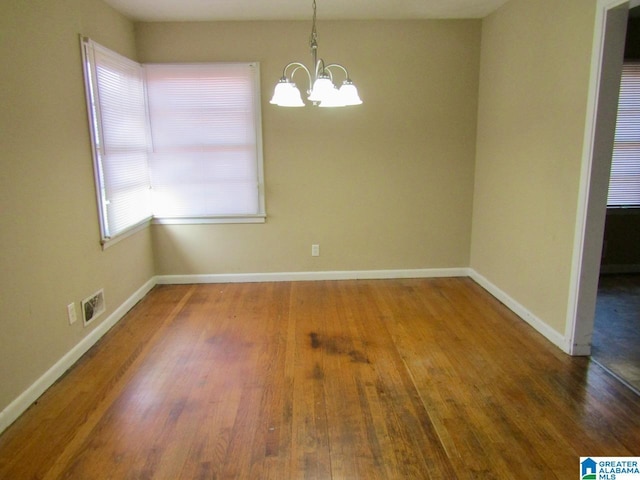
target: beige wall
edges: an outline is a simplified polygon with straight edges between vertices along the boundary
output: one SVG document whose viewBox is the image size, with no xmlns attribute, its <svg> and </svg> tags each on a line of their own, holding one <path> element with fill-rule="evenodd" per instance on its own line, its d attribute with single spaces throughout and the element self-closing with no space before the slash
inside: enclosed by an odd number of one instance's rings
<svg viewBox="0 0 640 480">
<path fill-rule="evenodd" d="M 461 21 L 318 21 L 319 53 L 326 61 L 344 63 L 358 87 L 365 104 L 349 109 L 283 109 L 267 103 L 285 64 L 296 59 L 310 65 L 308 42 L 311 22 L 138 23 L 135 36 L 140 62 L 257 61 L 261 63 L 267 223 L 256 225 L 153 226 L 155 260 L 159 274 L 190 274 L 467 267 L 469 263 L 479 59 L 480 20 Z M 311 243 L 320 243 L 321 257 L 310 257 Z M 300 77 L 304 90 L 308 82 Z"/>
<path fill-rule="evenodd" d="M 0 279 L 0 412 L 44 373 L 154 274 L 149 229 L 103 252 L 100 245 L 78 34 L 82 33 L 126 55 L 135 56 L 133 24 L 97 0 L 40 1 L 5 1 L 0 3 L 0 59 L 2 66 L 0 97 L 0 264 L 2 275 Z M 92 325 L 84 329 L 81 319 L 71 327 L 67 320 L 66 305 L 74 301 L 80 316 L 79 301 L 100 288 L 104 288 L 108 311 Z"/>
<path fill-rule="evenodd" d="M 564 335 L 569 294 L 572 256 L 586 112 L 587 94 L 596 2 L 581 0 L 512 0 L 496 12 L 483 20 L 477 147 L 471 263 L 472 267 L 560 334 Z"/>
</svg>

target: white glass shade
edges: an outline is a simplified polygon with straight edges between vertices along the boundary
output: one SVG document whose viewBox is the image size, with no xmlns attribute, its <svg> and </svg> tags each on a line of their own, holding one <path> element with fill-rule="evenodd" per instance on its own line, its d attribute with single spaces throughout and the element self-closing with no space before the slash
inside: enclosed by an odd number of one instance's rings
<svg viewBox="0 0 640 480">
<path fill-rule="evenodd" d="M 300 92 L 293 82 L 291 82 L 287 79 L 281 79 L 276 86 L 274 90 L 274 94 L 270 102 L 272 104 L 285 107 L 303 107 L 304 105 L 303 101 L 302 101 Z"/>
<path fill-rule="evenodd" d="M 343 84 L 340 88 L 339 91 L 342 103 L 347 106 L 355 105 L 359 105 L 363 103 L 358 94 L 357 88 L 355 86 L 351 81 L 347 80 Z"/>
<path fill-rule="evenodd" d="M 340 93 L 338 89 L 334 87 L 332 87 L 331 91 L 329 91 L 325 94 L 325 98 L 320 102 L 319 107 L 344 107 L 345 104 Z"/>
<path fill-rule="evenodd" d="M 331 95 L 333 90 L 335 90 L 335 87 L 328 76 L 321 76 L 317 78 L 313 84 L 312 90 L 308 98 L 311 101 L 316 102 L 320 102 L 324 101 L 327 97 Z"/>
</svg>

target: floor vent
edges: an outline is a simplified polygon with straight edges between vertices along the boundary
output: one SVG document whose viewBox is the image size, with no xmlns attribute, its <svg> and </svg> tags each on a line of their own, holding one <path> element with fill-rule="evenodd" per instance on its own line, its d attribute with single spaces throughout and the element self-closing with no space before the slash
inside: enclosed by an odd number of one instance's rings
<svg viewBox="0 0 640 480">
<path fill-rule="evenodd" d="M 102 314 L 105 310 L 104 291 L 102 289 L 88 297 L 82 301 L 82 311 L 84 323 L 85 326 Z"/>
</svg>

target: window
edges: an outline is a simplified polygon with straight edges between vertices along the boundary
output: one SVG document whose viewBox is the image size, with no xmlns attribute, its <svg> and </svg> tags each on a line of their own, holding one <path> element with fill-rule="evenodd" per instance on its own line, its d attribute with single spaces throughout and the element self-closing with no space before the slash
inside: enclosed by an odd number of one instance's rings
<svg viewBox="0 0 640 480">
<path fill-rule="evenodd" d="M 247 222 L 264 222 L 265 215 L 262 162 L 259 80 L 259 66 L 255 63 L 173 64 L 155 64 L 139 65 L 83 37 L 82 39 L 89 113 L 94 151 L 94 165 L 103 243 L 153 218 L 158 223 Z"/>
<path fill-rule="evenodd" d="M 258 115 L 260 109 L 257 101 L 258 77 L 257 64 L 197 64 L 193 65 L 153 64 L 144 66 L 146 76 L 152 146 L 150 161 L 153 190 L 154 216 L 163 219 L 215 217 L 262 216 L 264 209 L 261 199 L 259 148 L 260 141 Z"/>
<path fill-rule="evenodd" d="M 640 63 L 625 63 L 623 66 L 616 127 L 607 206 L 614 207 L 640 207 Z"/>
<path fill-rule="evenodd" d="M 148 220 L 152 214 L 149 177 L 147 165 L 147 118 L 142 67 L 138 64 L 83 38 L 83 54 L 88 108 L 93 146 L 94 168 L 102 239 L 103 243 Z"/>
</svg>

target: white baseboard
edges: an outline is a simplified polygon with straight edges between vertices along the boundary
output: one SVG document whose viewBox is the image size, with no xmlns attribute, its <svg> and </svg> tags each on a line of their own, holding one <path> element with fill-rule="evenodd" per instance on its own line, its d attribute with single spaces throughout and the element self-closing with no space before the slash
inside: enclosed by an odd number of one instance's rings
<svg viewBox="0 0 640 480">
<path fill-rule="evenodd" d="M 25 411 L 83 355 L 133 307 L 139 301 L 156 285 L 155 277 L 148 281 L 133 294 L 101 323 L 60 359 L 43 375 L 4 409 L 0 413 L 0 434 L 10 425 Z"/>
<path fill-rule="evenodd" d="M 229 274 L 176 275 L 162 275 L 157 277 L 157 284 L 185 284 L 208 283 L 240 283 L 263 282 L 335 280 L 374 279 L 415 278 L 460 277 L 469 276 L 470 272 L 468 268 L 444 268 L 442 269 L 421 269 L 387 270 L 341 271 L 291 272 L 253 273 Z"/>
<path fill-rule="evenodd" d="M 478 273 L 474 270 L 470 269 L 470 277 L 497 299 L 551 342 L 566 353 L 570 353 L 567 339 L 561 334 L 556 331 L 514 299 L 483 276 Z"/>
<path fill-rule="evenodd" d="M 587 344 L 581 345 L 580 344 L 572 345 L 570 339 L 566 339 L 566 344 L 564 348 L 561 349 L 566 352 L 573 356 L 591 356 L 591 344 Z"/>
</svg>

